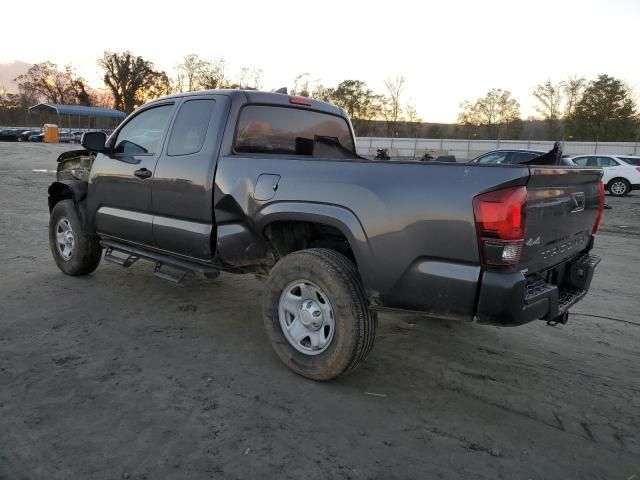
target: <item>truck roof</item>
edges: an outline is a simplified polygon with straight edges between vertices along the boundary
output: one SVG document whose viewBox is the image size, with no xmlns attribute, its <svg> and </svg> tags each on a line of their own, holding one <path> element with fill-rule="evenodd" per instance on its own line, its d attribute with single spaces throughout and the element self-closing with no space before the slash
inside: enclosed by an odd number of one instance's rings
<svg viewBox="0 0 640 480">
<path fill-rule="evenodd" d="M 306 107 L 318 111 L 329 113 L 335 115 L 346 116 L 344 110 L 334 105 L 314 99 L 308 99 L 312 105 L 305 105 L 291 102 L 291 98 L 302 98 L 286 94 L 251 90 L 223 89 L 217 89 L 215 90 L 209 90 L 193 91 L 175 94 L 159 98 L 147 103 L 149 105 L 169 99 L 211 94 L 224 95 L 230 97 L 233 102 L 257 104 L 263 104 L 287 106 Z"/>
</svg>

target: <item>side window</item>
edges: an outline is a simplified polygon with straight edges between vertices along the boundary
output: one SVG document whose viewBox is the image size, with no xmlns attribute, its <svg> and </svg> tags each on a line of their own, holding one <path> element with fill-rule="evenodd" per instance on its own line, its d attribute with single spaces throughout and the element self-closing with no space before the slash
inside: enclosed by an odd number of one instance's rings
<svg viewBox="0 0 640 480">
<path fill-rule="evenodd" d="M 517 164 L 529 161 L 538 156 L 540 156 L 534 153 L 524 152 L 510 152 L 507 159 L 507 163 L 513 164 Z"/>
<path fill-rule="evenodd" d="M 587 166 L 590 167 L 598 167 L 598 157 L 590 156 L 591 157 L 586 157 L 587 159 Z"/>
<path fill-rule="evenodd" d="M 576 158 L 573 160 L 576 165 L 581 166 L 587 166 L 587 162 L 589 157 L 578 157 L 580 158 Z"/>
<path fill-rule="evenodd" d="M 597 159 L 597 166 L 600 167 L 614 167 L 618 165 L 614 160 L 608 157 L 596 157 Z"/>
<path fill-rule="evenodd" d="M 485 155 L 481 157 L 477 160 L 477 163 L 486 164 L 495 164 L 504 163 L 507 156 L 508 152 L 494 152 Z"/>
<path fill-rule="evenodd" d="M 161 147 L 162 134 L 169 120 L 173 105 L 162 105 L 142 112 L 134 117 L 118 132 L 113 153 L 117 153 L 133 155 L 154 155 Z"/>
<path fill-rule="evenodd" d="M 188 155 L 199 152 L 202 148 L 211 118 L 215 101 L 210 99 L 187 100 L 181 107 L 174 122 L 169 139 L 167 150 L 167 155 L 172 156 Z"/>
</svg>

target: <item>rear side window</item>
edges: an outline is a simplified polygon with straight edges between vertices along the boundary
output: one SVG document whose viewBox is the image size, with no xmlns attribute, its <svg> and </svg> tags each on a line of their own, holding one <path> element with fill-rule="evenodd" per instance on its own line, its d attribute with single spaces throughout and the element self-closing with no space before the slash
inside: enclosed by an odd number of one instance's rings
<svg viewBox="0 0 640 480">
<path fill-rule="evenodd" d="M 169 120 L 174 105 L 163 105 L 146 110 L 138 114 L 125 124 L 118 133 L 113 153 L 127 154 L 132 155 L 151 155 L 156 153 L 161 147 L 163 137 L 163 133 Z"/>
<path fill-rule="evenodd" d="M 355 147 L 348 124 L 345 119 L 334 115 L 301 109 L 273 106 L 250 105 L 243 108 L 240 115 L 236 132 L 235 151 L 241 153 L 256 153 L 298 155 L 311 155 L 311 150 L 309 146 L 316 136 L 320 136 L 337 138 L 341 145 L 350 151 L 355 152 Z"/>
<path fill-rule="evenodd" d="M 626 163 L 630 165 L 636 166 L 640 166 L 640 157 L 617 157 L 621 160 Z"/>
<path fill-rule="evenodd" d="M 588 166 L 603 167 L 613 167 L 619 165 L 614 160 L 608 157 L 603 157 L 597 156 L 599 157 L 590 157 L 589 161 L 588 162 Z"/>
<path fill-rule="evenodd" d="M 181 107 L 172 128 L 167 149 L 167 155 L 172 156 L 188 155 L 199 152 L 202 148 L 211 118 L 215 101 L 210 99 L 187 100 Z"/>
<path fill-rule="evenodd" d="M 508 156 L 507 163 L 513 164 L 517 164 L 527 162 L 540 155 L 534 153 L 524 152 L 510 152 Z"/>
<path fill-rule="evenodd" d="M 587 166 L 587 162 L 589 158 L 590 157 L 582 157 L 574 159 L 574 163 L 579 166 Z"/>
</svg>

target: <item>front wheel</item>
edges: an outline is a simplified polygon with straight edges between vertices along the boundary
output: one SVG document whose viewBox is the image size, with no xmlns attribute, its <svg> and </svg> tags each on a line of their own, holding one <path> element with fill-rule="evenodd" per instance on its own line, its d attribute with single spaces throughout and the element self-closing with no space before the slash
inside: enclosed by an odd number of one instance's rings
<svg viewBox="0 0 640 480">
<path fill-rule="evenodd" d="M 55 205 L 51 212 L 49 226 L 49 241 L 54 260 L 61 271 L 69 275 L 76 276 L 89 274 L 95 270 L 100 262 L 102 251 L 98 239 L 94 236 L 88 234 L 84 231 L 72 200 L 62 200 Z"/>
<path fill-rule="evenodd" d="M 354 264 L 347 258 L 339 253 L 326 249 L 309 249 L 292 253 L 279 261 L 271 271 L 266 283 L 263 298 L 263 317 L 267 333 L 277 355 L 291 370 L 305 377 L 315 380 L 329 380 L 355 369 L 364 359 L 372 348 L 376 329 L 376 315 L 369 309 L 360 278 Z"/>
<path fill-rule="evenodd" d="M 608 189 L 610 193 L 614 196 L 618 197 L 627 195 L 630 191 L 631 187 L 628 181 L 622 178 L 617 178 L 610 181 L 608 185 Z"/>
</svg>

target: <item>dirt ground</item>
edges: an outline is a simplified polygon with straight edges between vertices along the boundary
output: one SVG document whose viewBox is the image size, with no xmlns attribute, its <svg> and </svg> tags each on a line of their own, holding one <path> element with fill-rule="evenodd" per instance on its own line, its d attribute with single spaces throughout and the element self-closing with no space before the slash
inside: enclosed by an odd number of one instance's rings
<svg viewBox="0 0 640 480">
<path fill-rule="evenodd" d="M 0 479 L 304 479 L 418 479 L 640 479 L 640 227 L 640 194 L 620 199 L 608 197 L 602 233 L 598 235 L 596 252 L 603 257 L 588 297 L 576 306 L 567 325 L 551 327 L 539 322 L 511 329 L 439 321 L 412 316 L 381 315 L 374 351 L 359 371 L 331 383 L 315 383 L 294 375 L 279 362 L 268 343 L 260 315 L 261 283 L 251 276 L 224 275 L 214 280 L 192 280 L 180 287 L 152 276 L 152 265 L 140 262 L 127 270 L 105 262 L 89 277 L 74 278 L 63 275 L 52 262 L 47 239 L 47 186 L 54 178 L 56 154 L 70 147 L 0 143 Z"/>
</svg>

